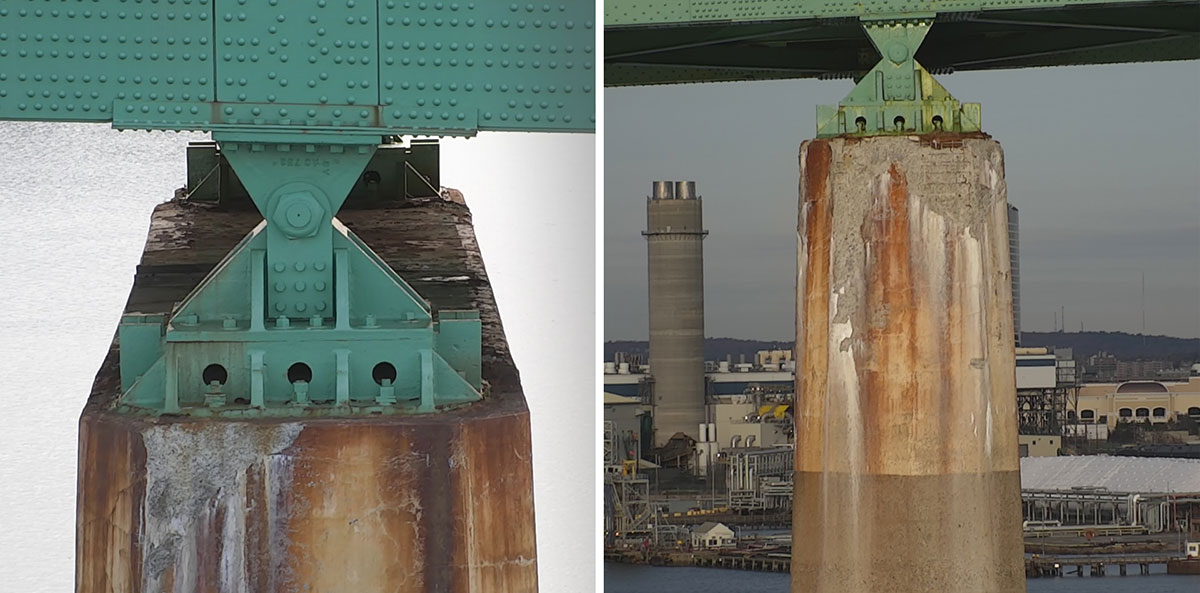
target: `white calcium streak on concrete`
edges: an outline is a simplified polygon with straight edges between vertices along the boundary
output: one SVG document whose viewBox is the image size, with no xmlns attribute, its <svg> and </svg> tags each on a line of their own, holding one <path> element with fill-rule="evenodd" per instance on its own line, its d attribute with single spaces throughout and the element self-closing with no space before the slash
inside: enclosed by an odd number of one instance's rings
<svg viewBox="0 0 1200 593">
<path fill-rule="evenodd" d="M 956 270 L 947 268 L 946 250 L 950 231 L 945 216 L 931 210 L 920 196 L 910 193 L 910 232 L 915 244 L 923 245 L 925 291 L 939 302 L 948 304 L 955 296 L 946 281 L 955 281 L 961 283 L 960 301 L 957 305 L 962 312 L 962 328 L 951 328 L 951 332 L 963 336 L 959 345 L 963 359 L 987 361 L 988 325 L 986 294 L 982 284 L 983 246 L 981 239 L 973 236 L 970 226 L 962 227 L 950 248 L 956 250 Z M 970 384 L 959 396 L 971 398 L 976 410 L 969 415 L 973 435 L 978 435 L 977 416 L 984 419 L 985 440 L 983 453 L 988 460 L 982 468 L 962 468 L 968 471 L 986 470 L 990 468 L 993 422 L 990 365 L 986 364 L 961 370 Z M 989 180 L 993 185 L 996 181 L 994 174 Z"/>
<path fill-rule="evenodd" d="M 221 535 L 224 539 L 223 551 L 219 566 L 219 575 L 222 591 L 228 593 L 249 593 L 246 588 L 246 579 L 245 552 L 242 542 L 246 541 L 244 515 L 225 512 Z M 226 509 L 237 508 L 247 500 L 247 481 L 245 472 L 241 472 L 236 478 L 235 488 L 224 494 L 222 503 Z M 238 545 L 228 545 L 235 541 Z"/>
<path fill-rule="evenodd" d="M 227 422 L 203 425 L 192 423 L 185 428 L 175 424 L 151 427 L 143 434 L 146 450 L 146 503 L 143 511 L 141 536 L 144 562 L 142 590 L 147 593 L 163 591 L 166 574 L 173 572 L 174 590 L 187 593 L 197 588 L 197 540 L 205 535 L 201 530 L 221 507 L 227 515 L 225 525 L 215 527 L 223 530 L 223 556 L 219 561 L 222 593 L 246 593 L 245 574 L 246 471 L 251 466 L 291 446 L 302 430 L 299 423 L 264 426 Z M 273 497 L 283 484 L 271 484 Z"/>
<path fill-rule="evenodd" d="M 268 503 L 269 547 L 271 558 L 270 590 L 287 590 L 295 576 L 292 572 L 291 559 L 289 518 L 304 515 L 311 511 L 311 501 L 291 496 L 294 483 L 296 455 L 273 454 L 267 456 L 264 471 L 264 478 L 269 498 Z M 276 516 L 280 510 L 286 511 L 287 515 L 283 517 Z M 277 583 L 275 579 L 284 579 Z"/>
<path fill-rule="evenodd" d="M 989 335 L 986 295 L 982 284 L 983 274 L 983 247 L 981 239 L 973 236 L 970 227 L 964 229 L 956 243 L 963 254 L 958 259 L 966 268 L 960 276 L 964 282 L 960 306 L 964 313 L 963 328 L 966 332 L 961 346 L 965 360 L 985 360 L 979 368 L 971 368 L 966 371 L 975 384 L 967 392 L 975 397 L 975 404 L 983 412 L 985 423 L 985 438 L 983 444 L 985 459 L 982 467 L 973 468 L 977 471 L 991 471 L 993 429 L 992 399 L 995 394 L 991 394 L 990 364 L 985 363 L 988 359 L 987 346 Z"/>
<path fill-rule="evenodd" d="M 947 269 L 946 253 L 947 247 L 947 224 L 944 216 L 928 208 L 922 197 L 910 192 L 909 199 L 909 232 L 914 250 L 922 246 L 924 265 L 916 268 L 923 276 L 926 294 L 940 303 L 948 303 L 950 297 L 946 281 L 952 277 Z"/>
<path fill-rule="evenodd" d="M 861 476 L 867 471 L 864 455 L 864 435 L 860 400 L 863 395 L 860 391 L 853 347 L 842 349 L 841 344 L 853 336 L 852 314 L 842 324 L 833 321 L 838 315 L 839 296 L 844 294 L 845 288 L 841 287 L 831 292 L 828 323 L 830 328 L 828 349 L 829 357 L 828 365 L 829 377 L 827 392 L 842 394 L 841 409 L 837 411 L 840 423 L 844 423 L 848 435 L 846 441 L 849 449 L 845 453 L 847 457 L 850 490 L 846 508 L 838 511 L 846 520 L 845 524 L 850 531 L 859 532 L 858 520 L 862 491 Z M 833 435 L 827 433 L 823 436 L 826 451 L 832 449 L 830 441 Z M 855 549 L 842 552 L 850 554 L 864 554 L 867 550 Z M 866 538 L 853 540 L 856 547 L 866 545 Z M 855 564 L 856 569 L 861 565 Z M 827 495 L 823 498 L 828 501 Z"/>
</svg>

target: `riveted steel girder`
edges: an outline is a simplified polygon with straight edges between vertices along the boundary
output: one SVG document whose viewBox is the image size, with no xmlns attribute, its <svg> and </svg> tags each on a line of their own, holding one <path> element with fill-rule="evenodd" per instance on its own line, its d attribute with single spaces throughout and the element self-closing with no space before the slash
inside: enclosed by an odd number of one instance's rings
<svg viewBox="0 0 1200 593">
<path fill-rule="evenodd" d="M 108 0 L 74 1 L 5 0 L 0 11 L 0 119 L 59 121 L 108 121 L 127 129 L 187 129 L 274 134 L 280 142 L 301 142 L 300 134 L 416 134 L 468 136 L 481 130 L 571 132 L 594 130 L 595 28 L 591 2 L 514 3 L 479 0 L 404 2 L 393 0 L 346 0 L 338 2 L 237 2 L 230 0 Z"/>
<path fill-rule="evenodd" d="M 1065 65 L 1200 59 L 1200 3 L 1190 0 L 1058 0 L 1050 3 L 1031 0 L 1000 0 L 957 2 L 819 2 L 812 0 L 717 0 L 701 3 L 681 3 L 664 0 L 608 0 L 605 4 L 605 84 L 611 86 L 799 78 L 859 78 L 876 64 L 878 55 L 859 25 L 864 20 L 901 19 L 923 14 L 935 15 L 936 23 L 914 58 L 935 75 L 960 70 L 983 70 Z"/>
</svg>

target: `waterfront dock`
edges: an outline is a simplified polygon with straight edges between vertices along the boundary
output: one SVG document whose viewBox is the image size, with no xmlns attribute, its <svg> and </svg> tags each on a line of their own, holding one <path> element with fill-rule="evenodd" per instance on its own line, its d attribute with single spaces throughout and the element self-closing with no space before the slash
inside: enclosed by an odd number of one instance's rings
<svg viewBox="0 0 1200 593">
<path fill-rule="evenodd" d="M 1099 555 L 1083 556 L 1036 556 L 1026 559 L 1026 576 L 1030 578 L 1047 577 L 1078 576 L 1102 577 L 1112 575 L 1126 576 L 1135 575 L 1148 575 L 1152 573 L 1152 567 L 1159 565 L 1165 566 L 1167 574 L 1200 574 L 1200 561 L 1186 559 L 1177 555 L 1150 555 L 1128 556 Z"/>
<path fill-rule="evenodd" d="M 1184 575 L 1200 575 L 1200 560 L 1188 559 L 1176 554 L 1129 555 L 1094 554 L 1090 555 L 1034 555 L 1025 560 L 1025 574 L 1027 578 L 1059 577 L 1076 576 L 1080 577 L 1131 576 L 1162 574 L 1162 570 L 1153 569 L 1163 565 L 1167 574 Z M 791 551 L 787 548 L 769 549 L 732 549 L 717 551 L 686 552 L 671 550 L 607 550 L 603 558 L 607 562 L 611 562 L 660 566 L 691 566 L 765 572 L 791 572 Z"/>
</svg>

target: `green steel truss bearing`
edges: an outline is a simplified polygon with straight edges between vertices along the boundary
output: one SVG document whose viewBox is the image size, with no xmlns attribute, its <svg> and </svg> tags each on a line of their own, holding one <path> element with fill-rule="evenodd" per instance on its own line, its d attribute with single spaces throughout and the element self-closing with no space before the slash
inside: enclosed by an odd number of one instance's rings
<svg viewBox="0 0 1200 593">
<path fill-rule="evenodd" d="M 818 138 L 845 135 L 895 135 L 944 132 L 980 132 L 981 106 L 976 103 L 960 103 L 915 60 L 915 54 L 933 22 L 933 13 L 893 19 L 862 19 L 861 24 L 881 57 L 880 61 L 860 79 L 849 95 L 837 106 L 822 105 L 817 107 Z"/>
<path fill-rule="evenodd" d="M 476 311 L 439 310 L 436 320 L 425 300 L 334 216 L 377 148 L 364 138 L 360 144 L 271 144 L 229 140 L 218 133 L 213 136 L 264 218 L 168 316 L 125 315 L 120 326 L 122 403 L 129 410 L 223 416 L 289 415 L 322 408 L 352 412 L 425 412 L 482 399 L 480 319 Z"/>
</svg>

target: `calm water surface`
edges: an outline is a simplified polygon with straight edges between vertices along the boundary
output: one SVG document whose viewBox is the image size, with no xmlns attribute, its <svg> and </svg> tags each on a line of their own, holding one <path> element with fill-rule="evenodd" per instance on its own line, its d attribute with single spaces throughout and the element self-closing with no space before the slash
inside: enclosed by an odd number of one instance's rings
<svg viewBox="0 0 1200 593">
<path fill-rule="evenodd" d="M 606 593 L 788 593 L 789 574 L 692 567 L 655 567 L 609 563 L 604 564 L 604 589 Z M 1031 579 L 1027 581 L 1027 593 L 1200 593 L 1200 577 L 1155 574 L 1148 576 L 1108 576 L 1103 578 L 1077 577 L 1072 576 L 1052 579 Z"/>
<path fill-rule="evenodd" d="M 154 206 L 170 197 L 185 179 L 185 143 L 206 137 L 200 134 L 115 132 L 105 125 L 61 125 L 5 122 L 0 125 L 0 384 L 4 384 L 4 425 L 0 437 L 0 593 L 59 593 L 73 590 L 77 420 L 96 371 L 109 346 L 126 299 Z"/>
</svg>

